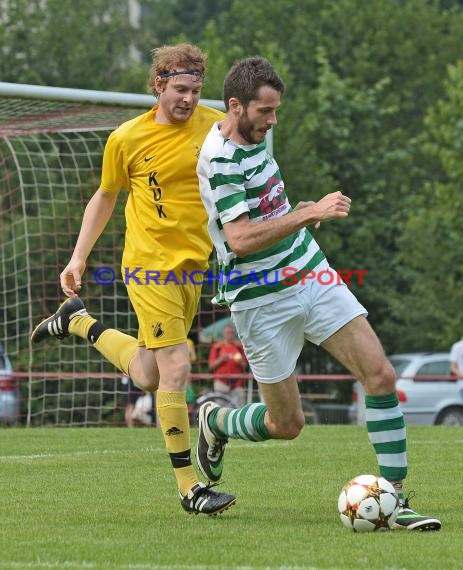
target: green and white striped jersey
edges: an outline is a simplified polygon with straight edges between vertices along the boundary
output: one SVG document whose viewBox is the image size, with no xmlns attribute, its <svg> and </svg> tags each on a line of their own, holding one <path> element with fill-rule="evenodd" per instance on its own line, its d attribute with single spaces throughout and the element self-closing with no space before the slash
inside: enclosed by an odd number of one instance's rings
<svg viewBox="0 0 463 570">
<path fill-rule="evenodd" d="M 236 256 L 226 241 L 222 226 L 248 212 L 250 220 L 256 223 L 287 214 L 291 209 L 277 163 L 267 150 L 265 139 L 261 144 L 239 145 L 221 135 L 219 123 L 215 123 L 202 145 L 197 167 L 201 197 L 208 214 L 208 229 L 216 250 L 220 269 L 219 291 L 213 302 L 227 305 L 233 310 L 240 310 L 275 302 L 283 296 L 295 294 L 301 285 L 299 276 L 311 270 L 329 268 L 323 253 L 309 231 L 304 228 L 266 249 L 240 258 Z"/>
</svg>

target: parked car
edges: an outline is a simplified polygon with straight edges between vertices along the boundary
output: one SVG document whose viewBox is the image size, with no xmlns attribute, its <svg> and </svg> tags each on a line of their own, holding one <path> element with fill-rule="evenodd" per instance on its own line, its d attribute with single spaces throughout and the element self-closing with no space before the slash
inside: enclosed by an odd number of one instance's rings
<svg viewBox="0 0 463 570">
<path fill-rule="evenodd" d="M 2 345 L 0 345 L 0 423 L 6 424 L 10 423 L 14 423 L 18 420 L 19 414 L 19 389 L 17 379 L 12 375 L 12 367 L 9 359 L 4 350 Z"/>
<path fill-rule="evenodd" d="M 451 376 L 450 367 L 450 353 L 444 352 L 395 354 L 388 357 L 397 372 L 397 391 L 401 408 L 403 412 L 407 425 L 463 425 L 463 380 Z M 363 423 L 365 419 L 363 392 L 361 385 L 357 382 L 354 386 L 354 400 L 350 412 L 351 422 L 356 423 Z"/>
</svg>

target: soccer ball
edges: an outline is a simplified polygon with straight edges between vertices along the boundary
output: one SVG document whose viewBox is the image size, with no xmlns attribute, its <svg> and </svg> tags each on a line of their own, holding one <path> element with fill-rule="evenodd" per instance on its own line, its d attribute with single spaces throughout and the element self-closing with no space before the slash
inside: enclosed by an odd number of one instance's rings
<svg viewBox="0 0 463 570">
<path fill-rule="evenodd" d="M 355 477 L 344 485 L 338 498 L 338 508 L 341 520 L 344 525 L 355 532 L 367 532 L 390 529 L 397 518 L 399 507 L 399 499 L 392 484 L 384 478 L 366 474 Z"/>
</svg>

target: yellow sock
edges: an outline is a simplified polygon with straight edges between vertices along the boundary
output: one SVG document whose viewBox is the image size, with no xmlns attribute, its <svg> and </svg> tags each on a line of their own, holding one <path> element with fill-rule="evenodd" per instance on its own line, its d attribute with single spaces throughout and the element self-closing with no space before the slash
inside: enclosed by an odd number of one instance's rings
<svg viewBox="0 0 463 570">
<path fill-rule="evenodd" d="M 185 496 L 188 492 L 198 481 L 197 475 L 191 463 L 191 458 L 190 429 L 188 411 L 185 398 L 185 392 L 167 392 L 158 390 L 156 398 L 156 408 L 158 417 L 166 445 L 167 450 L 169 454 L 180 493 Z"/>
<path fill-rule="evenodd" d="M 68 328 L 70 333 L 83 339 L 87 339 L 89 330 L 92 325 L 98 321 L 89 315 L 81 316 L 79 315 L 74 317 L 70 320 Z"/>
<path fill-rule="evenodd" d="M 130 336 L 115 329 L 106 329 L 94 344 L 94 346 L 107 360 L 113 364 L 120 370 L 129 376 L 129 365 L 132 359 L 139 348 L 137 339 Z"/>
<path fill-rule="evenodd" d="M 128 375 L 130 362 L 139 348 L 137 340 L 131 336 L 114 329 L 107 328 L 91 316 L 77 316 L 72 318 L 69 324 L 69 332 L 74 335 L 90 340 L 95 348 L 111 363 L 124 373 Z"/>
</svg>

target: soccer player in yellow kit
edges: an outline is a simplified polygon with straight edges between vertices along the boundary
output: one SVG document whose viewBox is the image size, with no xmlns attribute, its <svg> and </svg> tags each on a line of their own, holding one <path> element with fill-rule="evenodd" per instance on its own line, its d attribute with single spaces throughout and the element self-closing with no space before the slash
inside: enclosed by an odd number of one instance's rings
<svg viewBox="0 0 463 570">
<path fill-rule="evenodd" d="M 159 102 L 151 110 L 123 124 L 110 134 L 104 150 L 101 185 L 86 206 L 78 239 L 70 261 L 60 276 L 61 288 L 68 298 L 52 316 L 42 321 L 32 333 L 32 342 L 39 342 L 50 337 L 63 338 L 71 334 L 89 340 L 102 355 L 127 375 L 143 390 L 156 392 L 156 410 L 174 471 L 183 508 L 190 513 L 218 514 L 235 503 L 234 495 L 214 491 L 199 480 L 190 458 L 190 430 L 185 394 L 190 368 L 187 336 L 199 303 L 201 287 L 182 276 L 206 269 L 212 246 L 207 229 L 207 216 L 200 197 L 196 172 L 197 159 L 203 140 L 214 122 L 222 118 L 224 113 L 198 104 L 206 68 L 207 56 L 190 43 L 175 46 L 166 46 L 153 50 L 153 62 L 150 72 L 150 85 Z M 111 216 L 121 187 L 127 191 L 125 245 L 122 260 L 122 276 L 139 322 L 138 339 L 106 326 L 89 314 L 78 295 L 88 256 Z M 164 279 L 174 274 L 177 279 Z"/>
</svg>

